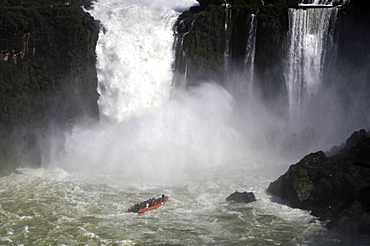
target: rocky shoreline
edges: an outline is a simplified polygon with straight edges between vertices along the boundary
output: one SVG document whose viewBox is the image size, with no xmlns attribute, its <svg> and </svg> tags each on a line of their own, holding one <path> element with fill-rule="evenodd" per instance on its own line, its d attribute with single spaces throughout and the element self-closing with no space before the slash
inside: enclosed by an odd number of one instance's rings
<svg viewBox="0 0 370 246">
<path fill-rule="evenodd" d="M 326 227 L 330 229 L 336 229 L 340 231 L 370 234 L 370 131 L 362 130 L 354 132 L 342 147 L 336 147 L 327 153 L 321 151 L 307 155 L 296 164 L 290 166 L 287 172 L 269 185 L 266 191 L 275 196 L 280 197 L 293 207 L 311 211 L 311 214 L 326 222 Z"/>
</svg>

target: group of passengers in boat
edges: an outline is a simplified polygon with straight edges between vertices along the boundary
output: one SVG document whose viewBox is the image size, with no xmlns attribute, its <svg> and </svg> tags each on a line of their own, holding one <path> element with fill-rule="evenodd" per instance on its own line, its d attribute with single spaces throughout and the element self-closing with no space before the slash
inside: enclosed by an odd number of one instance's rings
<svg viewBox="0 0 370 246">
<path fill-rule="evenodd" d="M 142 202 L 136 204 L 129 208 L 129 211 L 133 212 L 137 212 L 142 209 L 147 208 L 154 206 L 155 206 L 162 203 L 165 199 L 165 195 L 163 193 L 162 196 L 159 198 L 154 198 L 154 197 Z"/>
</svg>

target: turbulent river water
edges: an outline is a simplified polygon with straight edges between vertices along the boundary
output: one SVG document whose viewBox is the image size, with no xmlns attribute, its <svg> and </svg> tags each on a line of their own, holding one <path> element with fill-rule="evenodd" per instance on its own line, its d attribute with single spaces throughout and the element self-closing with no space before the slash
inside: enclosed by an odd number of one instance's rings
<svg viewBox="0 0 370 246">
<path fill-rule="evenodd" d="M 0 179 L 0 245 L 7 245 L 368 245 L 364 239 L 328 231 L 307 212 L 296 209 L 271 201 L 271 197 L 264 192 L 269 180 L 265 176 L 267 172 L 249 168 L 225 171 L 221 176 L 219 170 L 202 170 L 207 173 L 181 184 L 167 185 L 154 185 L 160 176 L 154 177 L 145 184 L 133 186 L 128 184 L 126 180 L 118 175 L 84 175 L 67 172 L 61 169 L 22 169 L 19 174 L 14 174 Z M 127 208 L 136 202 L 155 196 L 159 196 L 163 193 L 171 198 L 165 205 L 153 211 L 144 214 L 128 213 Z M 226 202 L 225 198 L 236 190 L 253 191 L 257 198 L 256 202 L 248 204 L 235 204 Z"/>
<path fill-rule="evenodd" d="M 173 24 L 180 13 L 197 2 L 192 0 L 185 0 L 169 3 L 165 1 L 99 0 L 90 12 L 97 19 L 101 21 L 102 28 L 97 47 L 101 123 L 81 123 L 71 130 L 51 137 L 46 144 L 43 168 L 35 169 L 24 168 L 13 174 L 0 178 L 0 245 L 369 245 L 369 238 L 325 230 L 323 222 L 318 221 L 306 211 L 290 208 L 265 192 L 268 185 L 286 171 L 297 159 L 284 159 L 280 157 L 276 137 L 284 124 L 269 114 L 257 100 L 249 99 L 241 103 L 221 87 L 211 83 L 185 91 L 171 89 L 173 53 Z M 164 206 L 144 214 L 128 213 L 126 209 L 135 203 L 166 194 L 170 198 Z M 257 201 L 249 204 L 227 203 L 226 197 L 236 191 L 250 191 L 256 195 Z"/>
</svg>

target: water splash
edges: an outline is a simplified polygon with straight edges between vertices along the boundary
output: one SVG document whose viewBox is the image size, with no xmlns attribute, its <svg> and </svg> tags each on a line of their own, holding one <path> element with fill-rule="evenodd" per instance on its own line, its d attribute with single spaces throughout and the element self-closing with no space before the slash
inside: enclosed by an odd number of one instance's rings
<svg viewBox="0 0 370 246">
<path fill-rule="evenodd" d="M 115 0 L 111 1 L 99 1 L 94 4 L 94 8 L 90 12 L 95 19 L 99 20 L 105 31 L 100 34 L 96 50 L 97 58 L 99 103 L 100 117 L 102 121 L 117 122 L 140 115 L 153 108 L 158 108 L 168 100 L 172 78 L 172 64 L 174 57 L 172 48 L 173 40 L 173 26 L 181 11 L 197 3 L 195 0 L 185 0 L 174 3 L 168 3 L 164 1 L 150 1 L 146 0 L 136 1 L 128 0 L 124 1 Z"/>
<path fill-rule="evenodd" d="M 289 9 L 290 30 L 288 38 L 289 42 L 287 68 L 285 74 L 289 105 L 290 117 L 294 124 L 299 125 L 302 123 L 302 118 L 309 104 L 310 100 L 314 100 L 315 96 L 322 85 L 322 78 L 326 60 L 326 53 L 333 45 L 333 31 L 337 17 L 338 8 L 312 8 L 310 9 Z"/>
<path fill-rule="evenodd" d="M 176 99 L 171 100 L 160 108 L 144 115 L 123 121 L 117 124 L 99 124 L 88 129 L 84 126 L 77 126 L 66 136 L 65 153 L 61 157 L 62 166 L 68 170 L 84 173 L 119 174 L 128 178 L 145 179 L 149 177 L 162 176 L 160 183 L 169 180 L 174 181 L 188 175 L 193 175 L 197 170 L 209 167 L 215 167 L 230 162 L 229 158 L 233 159 L 239 147 L 238 133 L 233 129 L 233 99 L 222 87 L 214 84 L 204 84 L 203 86 L 186 92 L 182 91 L 177 92 Z"/>
<path fill-rule="evenodd" d="M 224 61 L 224 70 L 226 74 L 229 69 L 231 59 L 230 40 L 231 35 L 231 31 L 230 24 L 231 26 L 232 11 L 231 6 L 226 0 L 224 4 L 225 8 L 225 19 L 224 23 L 225 35 L 225 42 Z"/>
<path fill-rule="evenodd" d="M 253 85 L 254 74 L 254 70 L 255 52 L 256 47 L 257 19 L 255 14 L 251 14 L 251 17 L 249 31 L 247 39 L 246 55 L 244 65 L 245 69 L 245 73 L 248 78 L 248 80 L 250 83 L 250 85 Z"/>
</svg>

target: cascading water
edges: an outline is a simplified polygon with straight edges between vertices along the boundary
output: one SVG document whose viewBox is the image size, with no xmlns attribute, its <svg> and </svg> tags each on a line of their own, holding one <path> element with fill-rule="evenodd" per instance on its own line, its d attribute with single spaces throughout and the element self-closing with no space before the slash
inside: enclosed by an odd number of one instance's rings
<svg viewBox="0 0 370 246">
<path fill-rule="evenodd" d="M 299 5 L 304 6 L 306 5 L 311 6 L 309 5 L 314 6 L 333 6 L 335 4 L 344 4 L 350 1 L 348 0 L 303 0 L 301 4 Z"/>
<path fill-rule="evenodd" d="M 322 85 L 323 76 L 326 60 L 326 52 L 332 49 L 333 43 L 333 31 L 336 23 L 338 8 L 310 8 L 308 9 L 289 9 L 289 15 L 290 29 L 288 38 L 289 42 L 288 52 L 287 69 L 285 74 L 288 93 L 289 109 L 291 121 L 295 126 L 300 125 L 305 119 L 302 118 L 306 113 L 307 108 L 311 101 L 315 100 L 316 95 Z"/>
<path fill-rule="evenodd" d="M 234 18 L 232 6 L 226 2 L 224 5 L 225 7 L 225 40 L 224 63 L 224 72 L 226 76 L 226 80 L 231 83 L 228 84 L 229 90 L 243 94 L 245 97 L 249 97 L 253 92 L 254 66 L 255 59 L 257 24 L 257 14 L 251 14 L 244 17 L 246 19 L 240 21 L 249 23 L 247 25 L 243 26 L 238 25 L 238 13 Z M 243 39 L 235 38 L 239 35 L 239 31 L 245 33 Z M 234 80 L 240 80 L 236 84 Z"/>
<path fill-rule="evenodd" d="M 226 74 L 229 69 L 230 61 L 231 58 L 230 43 L 231 30 L 230 29 L 231 19 L 232 15 L 231 6 L 226 0 L 224 4 L 225 8 L 225 35 L 226 33 L 225 38 L 226 38 L 225 42 L 224 61 L 224 71 Z"/>
<path fill-rule="evenodd" d="M 250 84 L 253 85 L 254 71 L 255 52 L 256 46 L 256 41 L 257 23 L 257 19 L 255 14 L 251 14 L 251 17 L 249 31 L 247 39 L 246 57 L 245 60 L 244 65 L 245 69 L 245 73 L 247 76 Z"/>
<path fill-rule="evenodd" d="M 69 170 L 84 171 L 88 170 L 93 173 L 119 173 L 128 177 L 149 177 L 158 172 L 167 174 L 168 178 L 208 166 L 217 166 L 231 156 L 228 151 L 232 148 L 237 149 L 237 135 L 232 127 L 231 118 L 233 99 L 222 87 L 208 84 L 188 92 L 178 91 L 171 87 L 173 78 L 172 65 L 174 61 L 174 24 L 182 10 L 198 2 L 190 0 L 164 5 L 162 1 L 128 1 L 124 3 L 117 1 L 97 2 L 90 14 L 102 22 L 105 32 L 100 34 L 97 48 L 99 89 L 100 96 L 101 124 L 92 129 L 87 129 L 83 126 L 76 126 L 66 137 L 65 153 L 61 158 L 64 167 Z M 172 88 L 176 95 L 171 101 L 169 96 Z"/>
<path fill-rule="evenodd" d="M 90 12 L 94 18 L 99 19 L 105 31 L 100 34 L 96 50 L 98 59 L 97 65 L 99 86 L 98 91 L 100 95 L 99 102 L 100 117 L 104 121 L 120 122 L 125 119 L 141 115 L 149 109 L 158 107 L 168 100 L 172 79 L 173 43 L 173 26 L 181 10 L 192 4 L 196 4 L 196 0 L 189 0 L 176 3 L 166 3 L 159 1 L 125 1 L 125 5 L 115 1 L 106 2 L 100 1 L 95 3 L 94 10 Z"/>
<path fill-rule="evenodd" d="M 176 56 L 175 64 L 174 65 L 176 72 L 175 77 L 174 75 L 173 83 L 176 87 L 184 89 L 186 87 L 186 83 L 188 74 L 188 68 L 186 52 L 185 52 L 183 47 L 184 39 L 186 36 L 192 29 L 194 25 L 195 20 L 192 22 L 189 30 L 185 30 L 188 29 L 184 23 L 185 20 L 181 20 L 178 25 L 177 30 L 175 34 L 174 48 Z M 179 31 L 183 31 L 180 34 Z"/>
</svg>

